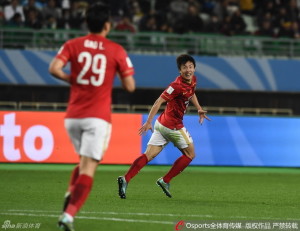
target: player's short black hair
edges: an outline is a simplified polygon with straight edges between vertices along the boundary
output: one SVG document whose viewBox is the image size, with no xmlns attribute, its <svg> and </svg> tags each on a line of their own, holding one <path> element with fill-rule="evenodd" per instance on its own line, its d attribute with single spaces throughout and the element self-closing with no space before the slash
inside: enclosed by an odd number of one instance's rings
<svg viewBox="0 0 300 231">
<path fill-rule="evenodd" d="M 178 70 L 180 70 L 182 64 L 183 65 L 185 64 L 189 61 L 193 63 L 194 67 L 196 67 L 196 65 L 195 61 L 193 57 L 187 54 L 181 54 L 183 55 L 179 55 L 176 60 L 177 64 Z"/>
<path fill-rule="evenodd" d="M 89 6 L 86 12 L 86 20 L 87 26 L 90 32 L 94 33 L 98 33 L 102 31 L 105 23 L 110 21 L 110 9 L 108 5 L 102 1 L 97 1 Z"/>
</svg>

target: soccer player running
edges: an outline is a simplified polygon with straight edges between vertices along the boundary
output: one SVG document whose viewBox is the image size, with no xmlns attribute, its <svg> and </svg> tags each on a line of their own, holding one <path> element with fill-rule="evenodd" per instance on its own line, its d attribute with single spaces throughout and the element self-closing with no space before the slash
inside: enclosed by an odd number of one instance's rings
<svg viewBox="0 0 300 231">
<path fill-rule="evenodd" d="M 150 111 L 147 120 L 139 130 L 139 134 L 141 135 L 149 130 L 153 132 L 149 142 L 145 153 L 136 159 L 131 166 L 127 173 L 123 176 L 118 177 L 119 195 L 121 199 L 126 199 L 126 189 L 129 182 L 147 163 L 156 157 L 169 142 L 171 142 L 184 154 L 176 160 L 168 173 L 164 176 L 158 179 L 156 183 L 168 197 L 172 197 L 170 191 L 170 182 L 172 178 L 176 176 L 188 166 L 195 156 L 194 146 L 192 138 L 183 124 L 183 118 L 190 101 L 191 101 L 198 111 L 200 118 L 199 122 L 202 124 L 204 119 L 211 120 L 206 116 L 207 111 L 203 110 L 198 101 L 195 91 L 196 86 L 195 67 L 196 67 L 194 58 L 188 55 L 184 54 L 177 57 L 177 65 L 180 75 L 166 89 L 155 102 Z M 155 123 L 153 131 L 152 124 L 152 120 L 157 113 L 161 106 L 164 102 L 168 102 L 166 108 L 158 118 Z"/>
<path fill-rule="evenodd" d="M 91 5 L 86 12 L 86 22 L 90 33 L 84 36 L 69 40 L 62 47 L 49 66 L 49 72 L 55 77 L 70 83 L 70 95 L 65 120 L 65 126 L 76 151 L 80 157 L 79 165 L 74 168 L 65 198 L 63 213 L 59 218 L 58 227 L 66 231 L 73 231 L 74 227 L 73 223 L 74 217 L 86 200 L 91 190 L 96 169 L 104 154 L 109 142 L 111 133 L 111 97 L 114 78 L 117 72 L 119 74 L 123 88 L 129 92 L 135 91 L 134 69 L 130 60 L 126 52 L 122 46 L 107 39 L 106 37 L 111 29 L 110 16 L 110 9 L 103 3 L 99 2 Z M 63 68 L 69 61 L 71 65 L 71 74 L 64 73 Z"/>
</svg>

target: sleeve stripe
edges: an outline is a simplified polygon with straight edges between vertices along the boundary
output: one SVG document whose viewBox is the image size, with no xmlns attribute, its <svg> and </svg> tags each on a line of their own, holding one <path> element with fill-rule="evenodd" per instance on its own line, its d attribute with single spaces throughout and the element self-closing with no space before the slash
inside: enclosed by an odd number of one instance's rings
<svg viewBox="0 0 300 231">
<path fill-rule="evenodd" d="M 121 73 L 120 74 L 121 79 L 122 78 L 126 78 L 126 77 L 134 75 L 134 69 L 132 68 L 130 69 L 129 69 Z"/>
<path fill-rule="evenodd" d="M 163 93 L 162 92 L 161 97 L 167 101 L 170 101 L 170 98 L 166 95 Z"/>
<path fill-rule="evenodd" d="M 55 57 L 63 61 L 65 65 L 67 62 L 68 61 L 66 57 L 60 54 L 59 54 Z"/>
</svg>

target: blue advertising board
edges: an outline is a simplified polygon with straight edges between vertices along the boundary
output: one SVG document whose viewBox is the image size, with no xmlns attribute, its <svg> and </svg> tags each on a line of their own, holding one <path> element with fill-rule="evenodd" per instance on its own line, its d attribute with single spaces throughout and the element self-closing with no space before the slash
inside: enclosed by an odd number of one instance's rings
<svg viewBox="0 0 300 231">
<path fill-rule="evenodd" d="M 212 121 L 205 121 L 201 126 L 198 121 L 200 117 L 187 114 L 184 119 L 185 126 L 191 135 L 194 141 L 196 156 L 190 165 L 225 166 L 258 166 L 281 167 L 300 167 L 300 118 L 276 117 L 219 116 L 210 116 Z M 171 142 L 163 150 L 156 158 L 149 163 L 153 165 L 170 165 L 182 154 Z M 142 139 L 142 152 L 145 151 L 151 132 L 147 132 Z M 144 114 L 143 121 L 145 122 L 148 116 Z"/>
</svg>

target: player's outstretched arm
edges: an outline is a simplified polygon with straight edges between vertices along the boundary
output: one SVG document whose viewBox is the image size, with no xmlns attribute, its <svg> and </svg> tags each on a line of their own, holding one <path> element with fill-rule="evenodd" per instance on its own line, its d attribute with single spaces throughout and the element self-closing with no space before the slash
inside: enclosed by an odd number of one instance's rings
<svg viewBox="0 0 300 231">
<path fill-rule="evenodd" d="M 206 119 L 210 121 L 212 120 L 206 115 L 207 111 L 203 110 L 198 101 L 196 94 L 194 94 L 191 99 L 191 101 L 196 108 L 197 108 L 198 112 L 198 113 L 200 117 L 199 121 L 201 125 L 203 125 L 201 124 L 205 121 L 203 120 Z"/>
<path fill-rule="evenodd" d="M 147 120 L 139 130 L 139 135 L 141 135 L 149 130 L 151 130 L 153 133 L 152 121 L 155 115 L 156 115 L 162 104 L 166 102 L 166 100 L 161 97 L 159 97 L 155 102 L 151 109 L 149 113 L 148 118 Z"/>
<path fill-rule="evenodd" d="M 55 77 L 64 81 L 69 82 L 70 82 L 70 75 L 69 75 L 63 71 L 64 63 L 61 59 L 55 58 L 54 58 L 50 64 L 49 67 L 49 73 Z"/>
</svg>

